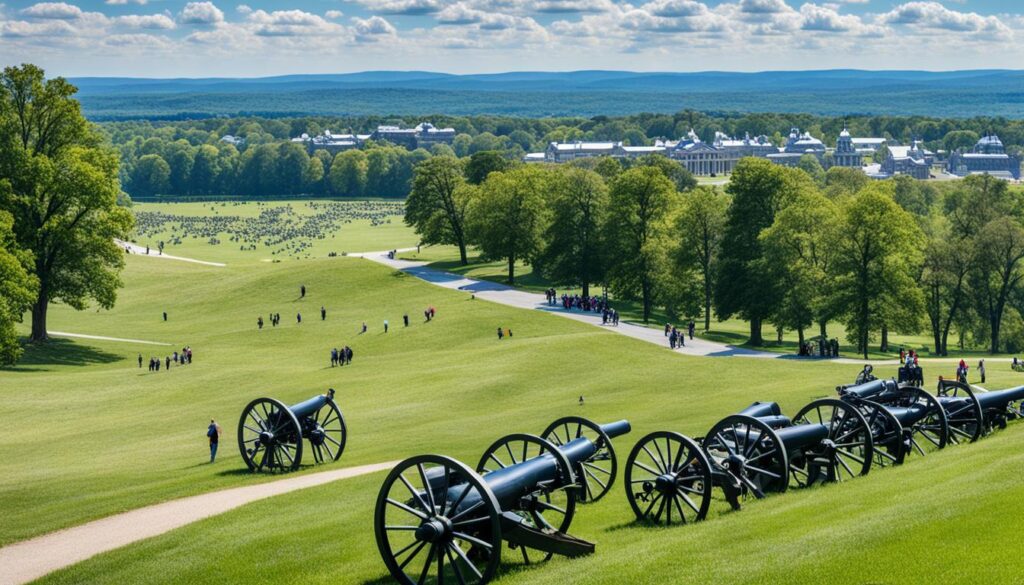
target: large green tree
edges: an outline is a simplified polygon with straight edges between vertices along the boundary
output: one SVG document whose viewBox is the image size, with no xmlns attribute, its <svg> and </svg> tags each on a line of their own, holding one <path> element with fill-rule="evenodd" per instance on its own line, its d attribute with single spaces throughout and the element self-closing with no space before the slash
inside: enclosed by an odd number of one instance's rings
<svg viewBox="0 0 1024 585">
<path fill-rule="evenodd" d="M 359 150 L 348 150 L 335 156 L 328 172 L 330 186 L 333 193 L 344 196 L 355 197 L 362 195 L 366 187 L 367 181 L 367 158 L 365 153 Z"/>
<path fill-rule="evenodd" d="M 589 285 L 603 281 L 605 265 L 600 234 L 608 204 L 608 190 L 602 177 L 595 172 L 573 167 L 561 168 L 553 179 L 551 189 L 551 202 L 552 220 L 546 231 L 544 249 L 537 263 L 544 275 L 554 282 L 566 284 L 580 284 L 584 296 L 589 296 Z"/>
<path fill-rule="evenodd" d="M 548 222 L 549 212 L 546 197 L 552 180 L 551 171 L 540 166 L 522 166 L 507 171 L 491 173 L 471 201 L 467 215 L 467 228 L 472 240 L 480 249 L 485 258 L 506 260 L 508 268 L 508 284 L 515 284 L 515 263 L 520 260 L 531 264 L 542 251 L 544 232 Z"/>
<path fill-rule="evenodd" d="M 722 319 L 737 315 L 750 323 L 749 344 L 763 345 L 762 328 L 763 321 L 770 316 L 779 302 L 781 289 L 767 272 L 763 261 L 763 249 L 759 234 L 773 224 L 784 194 L 797 180 L 808 180 L 804 173 L 776 165 L 766 159 L 744 158 L 737 164 L 726 191 L 732 198 L 723 234 L 715 292 L 716 312 Z"/>
<path fill-rule="evenodd" d="M 711 187 L 698 187 L 683 196 L 681 209 L 675 221 L 673 234 L 678 238 L 679 243 L 672 256 L 674 272 L 688 278 L 692 273 L 699 281 L 700 303 L 704 318 L 704 331 L 710 330 L 711 315 L 715 273 L 717 269 L 718 256 L 729 207 L 729 198 Z"/>
<path fill-rule="evenodd" d="M 837 315 L 844 319 L 848 334 L 866 359 L 872 332 L 880 330 L 886 324 L 898 329 L 913 330 L 924 307 L 923 294 L 916 280 L 920 272 L 924 236 L 913 217 L 894 201 L 892 184 L 877 183 L 867 187 L 842 204 L 838 228 L 832 231 L 831 241 L 835 254 L 830 267 L 833 304 Z"/>
<path fill-rule="evenodd" d="M 464 265 L 468 264 L 467 247 L 466 212 L 470 197 L 463 173 L 462 163 L 453 157 L 439 156 L 423 161 L 415 168 L 411 192 L 406 201 L 404 222 L 415 230 L 424 245 L 445 244 L 458 246 L 460 255 L 460 262 Z"/>
<path fill-rule="evenodd" d="M 667 260 L 667 234 L 670 215 L 678 204 L 679 195 L 672 181 L 657 166 L 639 166 L 623 172 L 612 181 L 610 188 L 610 203 L 603 232 L 608 256 L 610 283 L 615 292 L 627 298 L 639 298 L 642 302 L 644 322 L 649 321 L 656 293 L 656 284 Z"/>
<path fill-rule="evenodd" d="M 464 172 L 467 180 L 472 184 L 478 185 L 483 183 L 492 172 L 499 172 L 507 170 L 515 164 L 503 156 L 500 152 L 492 150 L 486 150 L 472 154 L 465 166 Z"/>
<path fill-rule="evenodd" d="M 38 280 L 38 291 L 32 307 L 31 341 L 47 340 L 47 311 L 51 302 L 60 301 L 81 311 L 91 300 L 104 308 L 111 308 L 115 302 L 124 252 L 113 239 L 126 237 L 132 227 L 132 217 L 128 210 L 117 206 L 119 188 L 117 155 L 112 150 L 101 147 L 97 135 L 81 114 L 78 102 L 72 98 L 76 89 L 62 78 L 46 80 L 42 70 L 32 65 L 5 68 L 0 81 L 0 180 L 9 183 L 0 208 L 13 214 L 16 244 L 33 255 L 33 272 Z"/>
</svg>

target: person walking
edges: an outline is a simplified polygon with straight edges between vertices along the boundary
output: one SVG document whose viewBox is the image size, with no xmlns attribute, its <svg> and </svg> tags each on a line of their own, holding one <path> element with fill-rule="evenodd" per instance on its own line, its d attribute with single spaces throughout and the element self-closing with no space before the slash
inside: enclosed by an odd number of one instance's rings
<svg viewBox="0 0 1024 585">
<path fill-rule="evenodd" d="M 978 370 L 980 377 L 981 382 L 983 385 L 986 381 L 986 376 L 984 359 L 980 359 L 978 366 Z"/>
<path fill-rule="evenodd" d="M 384 332 L 387 333 L 388 331 L 389 326 L 389 322 L 386 318 L 383 323 L 384 328 Z"/>
<path fill-rule="evenodd" d="M 664 334 L 666 337 L 670 335 L 671 327 L 670 323 L 666 323 L 664 329 Z"/>
<path fill-rule="evenodd" d="M 162 315 L 163 317 L 163 321 L 165 321 L 165 323 L 168 319 L 168 315 L 166 311 L 164 311 Z"/>
<path fill-rule="evenodd" d="M 208 427 L 207 435 L 209 440 L 210 454 L 210 464 L 214 463 L 217 451 L 221 429 L 214 419 L 211 419 L 210 425 Z"/>
<path fill-rule="evenodd" d="M 326 310 L 324 306 L 321 306 L 320 312 L 322 321 L 325 321 L 326 317 Z"/>
<path fill-rule="evenodd" d="M 170 369 L 171 361 L 171 357 L 170 356 L 166 356 L 166 371 L 169 371 Z"/>
<path fill-rule="evenodd" d="M 260 330 L 262 330 L 264 323 L 262 316 L 259 316 L 257 322 L 259 331 Z"/>
<path fill-rule="evenodd" d="M 140 352 L 138 355 L 138 367 L 141 369 L 143 361 L 143 358 Z"/>
<path fill-rule="evenodd" d="M 300 298 L 304 298 L 306 295 L 306 288 L 304 284 L 303 284 L 301 285 L 300 286 Z"/>
<path fill-rule="evenodd" d="M 297 324 L 301 324 L 302 320 L 301 313 L 297 313 Z"/>
<path fill-rule="evenodd" d="M 676 331 L 673 330 L 669 335 L 669 339 L 670 349 L 674 350 L 676 346 L 677 336 Z"/>
<path fill-rule="evenodd" d="M 407 313 L 403 315 L 403 319 L 404 327 L 408 327 L 409 325 L 409 318 Z"/>
<path fill-rule="evenodd" d="M 695 323 L 691 320 L 689 323 L 688 328 L 689 339 L 692 341 L 694 336 L 695 327 Z"/>
<path fill-rule="evenodd" d="M 365 334 L 367 331 L 367 326 L 365 322 L 362 322 L 361 333 Z"/>
<path fill-rule="evenodd" d="M 353 355 L 353 351 L 349 346 L 345 346 L 344 350 L 345 354 L 345 361 L 347 364 L 351 364 L 352 359 Z"/>
<path fill-rule="evenodd" d="M 497 329 L 497 337 L 499 341 L 503 339 L 504 334 L 503 329 L 499 326 Z"/>
</svg>

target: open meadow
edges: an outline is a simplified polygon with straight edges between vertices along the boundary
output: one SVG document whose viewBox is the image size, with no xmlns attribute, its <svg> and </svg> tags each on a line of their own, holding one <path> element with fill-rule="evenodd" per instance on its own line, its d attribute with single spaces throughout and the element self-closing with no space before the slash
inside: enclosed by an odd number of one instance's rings
<svg viewBox="0 0 1024 585">
<path fill-rule="evenodd" d="M 416 238 L 394 213 L 347 222 L 340 211 L 329 229 L 307 229 L 284 246 L 307 241 L 291 261 L 273 262 L 272 245 L 244 251 L 244 243 L 187 237 L 164 253 L 227 264 L 221 267 L 129 254 L 114 310 L 52 308 L 50 330 L 161 343 L 165 345 L 66 337 L 29 350 L 19 366 L 0 370 L 7 433 L 0 445 L 0 544 L 8 544 L 148 504 L 276 478 L 247 471 L 234 438 L 241 409 L 253 398 L 270 395 L 290 405 L 334 387 L 350 436 L 341 461 L 314 467 L 310 456 L 299 474 L 395 460 L 422 453 L 443 453 L 474 465 L 490 442 L 510 432 L 539 433 L 558 416 L 581 415 L 602 423 L 628 418 L 633 432 L 614 441 L 621 460 L 640 436 L 661 429 L 702 437 L 715 422 L 757 400 L 777 401 L 787 414 L 853 380 L 861 366 L 827 361 L 691 357 L 573 320 L 474 299 L 468 292 L 444 289 L 362 258 L 339 254 L 415 246 Z M 717 500 L 706 523 L 662 530 L 636 524 L 620 480 L 605 500 L 579 508 L 570 533 L 597 543 L 597 554 L 576 560 L 556 559 L 542 566 L 503 565 L 500 583 L 560 583 L 585 581 L 597 583 L 777 583 L 1020 582 L 1013 552 L 1019 539 L 1015 513 L 1021 503 L 1024 427 L 1014 424 L 1006 431 L 852 481 L 748 502 L 737 514 Z M 377 473 L 264 500 L 69 567 L 42 580 L 49 583 L 162 583 L 171 582 L 390 583 L 373 539 L 373 505 L 385 474 Z M 140 204 L 135 210 L 185 216 L 259 218 L 269 204 Z M 187 345 L 194 351 L 194 363 L 150 373 L 137 359 L 164 358 Z M 995 389 L 1024 384 L 1024 375 L 994 362 L 986 386 Z M 224 428 L 217 463 L 207 464 L 206 426 L 212 417 Z M 355 352 L 351 366 L 330 367 L 329 351 L 348 344 Z M 183 231 L 177 221 L 135 240 L 144 245 Z M 316 207 L 293 201 L 294 222 L 316 215 Z M 447 263 L 444 249 L 423 249 L 423 259 Z M 933 389 L 940 365 L 925 364 L 926 388 Z M 496 340 L 495 327 L 513 328 L 515 337 Z M 895 366 L 878 366 L 879 377 L 895 376 Z M 422 312 L 432 306 L 437 318 L 426 323 Z M 281 325 L 270 326 L 269 314 L 281 313 Z"/>
</svg>

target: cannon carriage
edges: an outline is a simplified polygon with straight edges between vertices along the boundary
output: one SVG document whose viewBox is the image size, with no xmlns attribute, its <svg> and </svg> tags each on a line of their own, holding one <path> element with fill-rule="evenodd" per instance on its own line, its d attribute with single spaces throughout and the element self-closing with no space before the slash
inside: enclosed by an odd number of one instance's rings
<svg viewBox="0 0 1024 585">
<path fill-rule="evenodd" d="M 961 381 L 939 380 L 936 398 L 946 411 L 950 426 L 951 438 L 973 442 L 997 428 L 1005 428 L 1008 421 L 1024 417 L 1024 386 L 991 392 L 977 391 L 969 385 Z"/>
<path fill-rule="evenodd" d="M 330 388 L 326 394 L 318 395 L 295 405 L 288 406 L 276 399 L 264 397 L 253 400 L 243 410 L 238 427 L 238 440 L 241 456 L 250 470 L 256 472 L 279 472 L 298 470 L 305 451 L 303 442 L 308 442 L 316 463 L 335 461 L 341 457 L 347 441 L 347 427 L 342 413 L 334 400 L 335 390 Z"/>
<path fill-rule="evenodd" d="M 875 464 L 885 466 L 902 464 L 908 455 L 923 456 L 930 452 L 942 449 L 950 442 L 950 426 L 946 411 L 936 397 L 915 386 L 897 383 L 893 380 L 876 380 L 862 384 L 836 387 L 842 401 L 855 406 L 867 420 L 872 430 Z"/>
<path fill-rule="evenodd" d="M 497 440 L 484 452 L 475 470 L 450 457 L 435 455 L 416 456 L 399 463 L 384 480 L 375 508 L 375 533 L 379 551 L 392 576 L 401 583 L 486 583 L 493 577 L 501 561 L 503 542 L 507 542 L 527 564 L 550 559 L 554 555 L 573 557 L 593 553 L 594 544 L 567 534 L 575 514 L 577 501 L 602 497 L 607 489 L 597 484 L 588 491 L 575 472 L 589 464 L 615 462 L 610 440 L 631 431 L 627 420 L 599 426 L 585 419 L 556 420 L 562 432 L 554 441 L 530 434 L 512 434 Z M 545 434 L 554 437 L 551 426 Z"/>
<path fill-rule="evenodd" d="M 642 438 L 632 450 L 625 466 L 625 484 L 630 505 L 639 520 L 659 524 L 685 523 L 703 520 L 709 510 L 714 487 L 718 487 L 734 510 L 747 497 L 763 498 L 770 493 L 781 493 L 791 487 L 805 487 L 819 483 L 841 481 L 868 473 L 873 459 L 873 441 L 869 424 L 857 409 L 839 400 L 823 399 L 807 405 L 792 419 L 783 416 L 777 403 L 757 403 L 718 422 L 705 437 L 695 440 L 672 431 L 657 431 Z"/>
</svg>

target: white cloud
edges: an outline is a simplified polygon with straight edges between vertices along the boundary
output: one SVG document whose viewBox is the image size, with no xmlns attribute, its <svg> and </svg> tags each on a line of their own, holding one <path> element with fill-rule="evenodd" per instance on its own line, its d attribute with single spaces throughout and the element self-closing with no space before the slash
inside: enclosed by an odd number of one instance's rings
<svg viewBox="0 0 1024 585">
<path fill-rule="evenodd" d="M 85 13 L 77 6 L 61 2 L 45 2 L 35 4 L 20 11 L 22 15 L 34 18 L 45 19 L 76 20 L 82 18 Z"/>
<path fill-rule="evenodd" d="M 341 18 L 345 15 L 342 11 L 338 10 L 329 10 L 325 12 L 325 17 L 332 20 L 336 20 Z"/>
<path fill-rule="evenodd" d="M 961 12 L 948 9 L 941 4 L 929 1 L 930 2 L 910 2 L 895 7 L 892 11 L 881 15 L 880 21 L 885 24 L 909 26 L 919 28 L 945 30 L 957 32 L 992 33 L 1000 35 L 1008 35 L 1012 32 L 1000 19 L 994 16 L 983 16 L 973 12 Z"/>
<path fill-rule="evenodd" d="M 116 17 L 113 19 L 116 24 L 130 28 L 148 29 L 155 30 L 170 30 L 176 28 L 176 24 L 172 18 L 165 14 L 153 14 L 151 15 L 128 15 Z"/>
<path fill-rule="evenodd" d="M 134 4 L 143 5 L 147 4 L 147 0 L 105 0 L 105 4 L 110 5 L 121 5 Z"/>
<path fill-rule="evenodd" d="M 358 18 L 352 18 L 353 28 L 357 41 L 362 42 L 374 42 L 380 38 L 392 37 L 397 34 L 395 27 L 385 19 L 379 16 L 372 16 L 366 19 Z"/>
<path fill-rule="evenodd" d="M 261 36 L 308 36 L 338 34 L 344 32 L 344 27 L 328 21 L 318 15 L 299 10 L 290 10 L 267 12 L 263 10 L 257 10 L 248 15 L 247 22 L 255 25 L 252 29 L 253 34 Z"/>
<path fill-rule="evenodd" d="M 356 2 L 370 10 L 384 14 L 407 15 L 415 15 L 432 14 L 440 11 L 445 7 L 445 3 L 441 0 L 355 0 Z"/>
<path fill-rule="evenodd" d="M 207 1 L 199 2 L 188 2 L 181 11 L 178 17 L 179 22 L 186 24 L 218 24 L 224 21 L 224 13 L 211 2 Z"/>
</svg>

